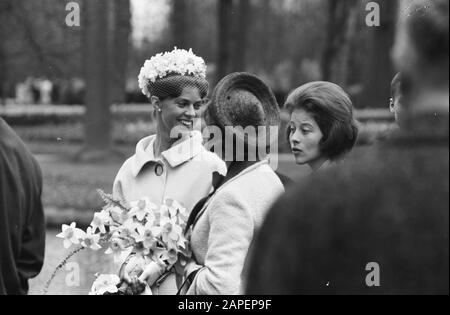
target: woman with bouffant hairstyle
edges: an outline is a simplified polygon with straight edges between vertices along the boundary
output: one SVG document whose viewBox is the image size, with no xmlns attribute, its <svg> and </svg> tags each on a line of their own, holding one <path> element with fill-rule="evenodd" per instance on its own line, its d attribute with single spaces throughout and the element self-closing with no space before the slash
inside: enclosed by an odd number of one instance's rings
<svg viewBox="0 0 450 315">
<path fill-rule="evenodd" d="M 297 164 L 308 164 L 314 172 L 327 166 L 332 162 L 337 162 L 347 153 L 352 149 L 356 141 L 358 133 L 357 121 L 354 119 L 352 102 L 346 92 L 340 87 L 334 83 L 318 81 L 305 84 L 292 91 L 286 100 L 285 107 L 290 112 L 290 121 L 287 130 L 287 137 Z"/>
</svg>

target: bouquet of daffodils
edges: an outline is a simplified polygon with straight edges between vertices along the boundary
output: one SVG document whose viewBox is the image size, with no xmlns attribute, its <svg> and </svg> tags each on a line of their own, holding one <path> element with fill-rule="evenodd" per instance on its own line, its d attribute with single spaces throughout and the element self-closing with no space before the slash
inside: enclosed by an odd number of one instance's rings
<svg viewBox="0 0 450 315">
<path fill-rule="evenodd" d="M 159 208 L 145 197 L 128 204 L 100 191 L 99 192 L 106 204 L 101 211 L 94 214 L 93 221 L 86 231 L 77 228 L 75 223 L 62 226 L 62 232 L 56 236 L 63 239 L 64 248 L 69 248 L 73 245 L 79 245 L 78 249 L 71 253 L 72 255 L 81 250 L 86 248 L 94 250 L 106 249 L 105 254 L 114 255 L 115 261 L 119 261 L 128 254 L 127 264 L 133 267 L 128 269 L 129 277 L 140 280 L 137 287 L 124 282 L 116 275 L 98 275 L 92 286 L 90 294 L 94 295 L 115 294 L 139 294 L 146 289 L 146 293 L 152 294 L 142 275 L 149 272 L 156 267 L 160 270 L 170 271 L 176 263 L 184 265 L 191 256 L 188 241 L 183 232 L 186 226 L 187 218 L 185 209 L 177 201 L 167 199 Z M 61 266 L 71 257 L 67 257 L 60 266 Z"/>
</svg>

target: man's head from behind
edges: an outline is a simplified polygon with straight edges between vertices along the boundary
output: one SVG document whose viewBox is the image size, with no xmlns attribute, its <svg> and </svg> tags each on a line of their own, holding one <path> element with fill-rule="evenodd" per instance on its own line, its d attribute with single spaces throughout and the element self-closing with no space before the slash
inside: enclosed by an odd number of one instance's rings
<svg viewBox="0 0 450 315">
<path fill-rule="evenodd" d="M 394 51 L 394 57 L 397 67 L 401 72 L 401 91 L 404 98 L 404 104 L 408 104 L 407 109 L 426 106 L 426 102 L 434 102 L 429 96 L 435 96 L 437 102 L 442 102 L 442 96 L 447 95 L 446 109 L 448 113 L 449 68 L 449 0 L 413 0 L 405 2 L 409 5 L 407 9 L 400 12 L 400 19 Z"/>
</svg>

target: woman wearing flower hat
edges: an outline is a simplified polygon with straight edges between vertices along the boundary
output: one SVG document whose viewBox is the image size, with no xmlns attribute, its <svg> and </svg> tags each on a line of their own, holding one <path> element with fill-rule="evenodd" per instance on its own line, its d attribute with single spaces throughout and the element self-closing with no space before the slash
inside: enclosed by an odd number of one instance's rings
<svg viewBox="0 0 450 315">
<path fill-rule="evenodd" d="M 174 199 L 190 211 L 198 201 L 209 194 L 212 187 L 212 176 L 213 172 L 226 173 L 226 167 L 223 161 L 203 147 L 201 132 L 198 131 L 201 117 L 206 108 L 205 98 L 208 92 L 208 83 L 206 79 L 206 65 L 202 58 L 194 55 L 192 51 L 176 49 L 172 51 L 157 55 L 146 61 L 139 75 L 139 86 L 147 97 L 154 108 L 157 127 L 156 134 L 146 137 L 138 142 L 135 154 L 125 162 L 117 174 L 113 187 L 113 195 L 125 201 L 131 201 L 146 197 L 159 206 L 167 199 Z M 161 283 L 154 293 L 165 294 L 176 294 L 175 277 L 171 276 Z M 166 271 L 163 265 L 153 264 L 153 271 L 148 281 L 150 286 Z M 121 275 L 127 280 L 127 268 L 125 264 L 121 270 Z"/>
<path fill-rule="evenodd" d="M 269 87 L 256 76 L 246 73 L 233 73 L 221 80 L 214 90 L 211 102 L 205 116 L 208 127 L 212 126 L 221 131 L 221 136 L 211 139 L 211 144 L 216 152 L 226 161 L 228 169 L 227 176 L 214 183 L 215 192 L 194 207 L 187 224 L 187 232 L 191 233 L 191 246 L 194 259 L 188 263 L 184 269 L 185 280 L 181 292 L 191 295 L 219 294 L 224 295 L 240 293 L 243 286 L 241 279 L 245 278 L 246 271 L 244 267 L 251 244 L 269 208 L 284 191 L 283 184 L 269 165 L 267 157 L 272 138 L 277 138 L 279 123 L 279 109 L 274 96 Z M 234 132 L 230 132 L 230 127 L 234 128 Z"/>
</svg>

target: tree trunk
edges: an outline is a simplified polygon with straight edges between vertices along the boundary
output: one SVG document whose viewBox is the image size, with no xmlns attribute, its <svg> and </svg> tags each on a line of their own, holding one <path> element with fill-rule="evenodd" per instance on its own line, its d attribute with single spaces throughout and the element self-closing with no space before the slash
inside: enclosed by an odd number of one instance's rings
<svg viewBox="0 0 450 315">
<path fill-rule="evenodd" d="M 86 99 L 85 134 L 85 146 L 78 158 L 84 161 L 101 161 L 107 158 L 110 152 L 111 146 L 111 120 L 108 90 L 110 80 L 109 78 L 110 74 L 108 60 L 108 23 L 107 0 L 90 0 L 85 2 L 86 25 L 85 36 L 85 65 Z"/>
<path fill-rule="evenodd" d="M 7 72 L 6 66 L 7 64 L 5 60 L 5 55 L 3 47 L 3 42 L 1 39 L 1 33 L 0 35 L 0 106 L 3 105 L 6 97 L 5 93 L 6 77 L 6 70 Z"/>
<path fill-rule="evenodd" d="M 337 53 L 337 49 L 336 45 L 335 38 L 338 32 L 337 18 L 338 4 L 339 6 L 338 0 L 329 0 L 328 9 L 328 18 L 326 40 L 326 44 L 323 55 L 322 60 L 322 80 L 329 81 L 331 77 L 332 66 L 334 58 Z"/>
<path fill-rule="evenodd" d="M 230 72 L 231 68 L 231 53 L 232 41 L 231 34 L 232 18 L 233 0 L 219 0 L 218 11 L 218 48 L 217 71 L 216 76 L 218 81 Z"/>
<path fill-rule="evenodd" d="M 110 92 L 111 98 L 110 103 L 124 103 L 125 101 L 127 65 L 129 51 L 131 28 L 131 21 L 130 0 L 116 0 L 110 3 L 113 4 L 113 12 L 112 12 L 114 24 L 112 29 L 111 52 L 110 66 L 111 72 L 111 85 Z"/>
<path fill-rule="evenodd" d="M 247 62 L 246 62 L 248 47 L 249 28 L 251 24 L 251 5 L 250 0 L 239 0 L 238 21 L 237 26 L 235 29 L 235 38 L 236 38 L 234 50 L 233 63 L 233 71 L 245 71 L 246 69 Z"/>
<path fill-rule="evenodd" d="M 394 40 L 398 3 L 394 0 L 382 0 L 377 2 L 380 4 L 380 26 L 376 27 L 371 27 L 369 31 L 369 36 L 370 43 L 364 82 L 364 90 L 362 98 L 365 107 L 377 108 L 378 107 L 386 107 L 389 101 L 390 95 L 390 83 L 394 73 L 394 68 L 392 63 L 390 54 Z"/>
<path fill-rule="evenodd" d="M 328 9 L 328 19 L 326 44 L 322 58 L 322 79 L 328 81 L 339 81 L 338 84 L 345 84 L 346 79 L 344 73 L 341 73 L 347 65 L 346 58 L 350 42 L 351 28 L 354 27 L 355 11 L 355 6 L 357 5 L 357 1 L 353 0 L 329 0 Z"/>
<path fill-rule="evenodd" d="M 348 7 L 347 12 L 347 19 L 345 25 L 345 29 L 342 44 L 339 55 L 336 68 L 336 73 L 334 77 L 335 82 L 340 85 L 344 88 L 347 88 L 349 79 L 349 73 L 351 61 L 351 50 L 352 42 L 356 34 L 357 26 L 357 21 L 359 14 L 359 7 L 355 1 L 353 6 Z"/>
<path fill-rule="evenodd" d="M 5 37 L 3 33 L 3 25 L 1 25 L 3 23 L 2 9 L 3 9 L 0 5 L 0 17 L 2 20 L 0 20 L 0 102 L 0 106 L 4 104 L 5 93 L 4 92 L 4 88 L 6 81 L 6 67 L 7 63 L 6 60 L 6 56 L 4 47 Z"/>
<path fill-rule="evenodd" d="M 172 9 L 171 20 L 172 28 L 173 46 L 184 49 L 189 49 L 189 16 L 188 11 L 189 5 L 188 0 L 172 0 Z"/>
<path fill-rule="evenodd" d="M 262 12 L 260 17 L 263 22 L 262 25 L 262 35 L 259 41 L 259 52 L 261 55 L 259 60 L 263 61 L 262 62 L 262 68 L 264 71 L 269 73 L 271 71 L 270 66 L 271 60 L 270 56 L 271 38 L 272 40 L 271 33 L 271 29 L 274 23 L 273 18 L 273 13 L 271 7 L 271 0 L 261 0 L 257 2 L 259 2 L 261 6 L 261 10 Z"/>
</svg>

